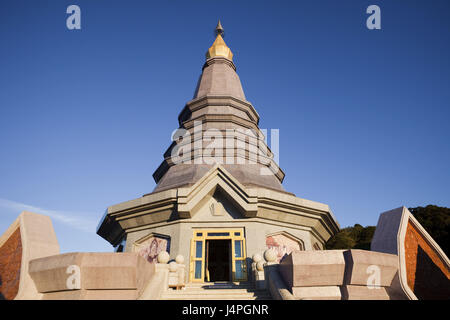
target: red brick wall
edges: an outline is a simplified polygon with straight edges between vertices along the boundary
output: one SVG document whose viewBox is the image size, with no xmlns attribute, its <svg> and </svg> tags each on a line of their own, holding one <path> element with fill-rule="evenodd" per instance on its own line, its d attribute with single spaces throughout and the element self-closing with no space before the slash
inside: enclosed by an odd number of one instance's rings
<svg viewBox="0 0 450 320">
<path fill-rule="evenodd" d="M 0 247 L 0 299 L 12 300 L 17 295 L 19 287 L 21 264 L 22 252 L 22 248 L 20 232 L 20 228 L 17 228 L 7 241 Z"/>
<path fill-rule="evenodd" d="M 409 220 L 406 232 L 405 241 L 405 253 L 407 281 L 408 285 L 414 293 L 420 299 L 448 299 L 450 296 L 450 271 L 444 263 L 437 253 L 415 226 Z"/>
</svg>

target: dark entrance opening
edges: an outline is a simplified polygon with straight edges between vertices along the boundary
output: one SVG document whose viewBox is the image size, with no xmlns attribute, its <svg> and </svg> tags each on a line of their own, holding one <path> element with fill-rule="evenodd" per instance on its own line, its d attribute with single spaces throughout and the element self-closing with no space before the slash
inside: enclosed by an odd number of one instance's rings
<svg viewBox="0 0 450 320">
<path fill-rule="evenodd" d="M 205 274 L 206 280 L 211 282 L 220 281 L 231 281 L 231 274 L 230 270 L 231 262 L 231 240 L 206 240 L 206 265 L 205 263 L 206 270 Z"/>
</svg>

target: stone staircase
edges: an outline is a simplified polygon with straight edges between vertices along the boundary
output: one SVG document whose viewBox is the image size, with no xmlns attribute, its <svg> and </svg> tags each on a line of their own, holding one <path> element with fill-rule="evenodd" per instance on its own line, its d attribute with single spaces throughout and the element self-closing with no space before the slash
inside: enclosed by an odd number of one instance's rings
<svg viewBox="0 0 450 320">
<path fill-rule="evenodd" d="M 163 293 L 161 299 L 164 300 L 272 300 L 272 298 L 267 290 L 256 289 L 253 283 L 214 282 L 216 283 L 190 283 L 186 284 L 185 288 L 181 290 L 170 289 Z"/>
</svg>

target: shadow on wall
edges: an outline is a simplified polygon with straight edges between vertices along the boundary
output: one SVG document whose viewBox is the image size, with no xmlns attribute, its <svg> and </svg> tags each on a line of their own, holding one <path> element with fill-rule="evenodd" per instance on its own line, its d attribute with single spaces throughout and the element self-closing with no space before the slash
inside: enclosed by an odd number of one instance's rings
<svg viewBox="0 0 450 320">
<path fill-rule="evenodd" d="M 437 266 L 423 249 L 418 245 L 416 264 L 416 268 L 414 286 L 414 293 L 419 300 L 447 300 L 450 296 L 450 281 L 441 269 Z"/>
<path fill-rule="evenodd" d="M 249 257 L 246 257 L 245 261 L 247 270 L 247 280 L 250 281 L 254 281 L 253 277 L 252 266 L 253 259 Z"/>
<path fill-rule="evenodd" d="M 6 299 L 0 290 L 0 300 L 6 300 Z M 2 285 L 2 280 L 0 275 L 0 289 Z"/>
</svg>

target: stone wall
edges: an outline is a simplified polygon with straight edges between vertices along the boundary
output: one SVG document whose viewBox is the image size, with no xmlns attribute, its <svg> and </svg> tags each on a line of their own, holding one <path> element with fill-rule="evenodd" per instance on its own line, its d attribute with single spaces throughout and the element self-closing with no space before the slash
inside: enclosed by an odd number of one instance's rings
<svg viewBox="0 0 450 320">
<path fill-rule="evenodd" d="M 34 259 L 59 253 L 59 246 L 49 217 L 42 215 L 24 211 L 16 219 L 0 237 L 0 299 L 13 299 L 17 300 L 28 299 L 39 299 L 41 296 L 37 290 L 28 272 L 29 262 Z"/>
<path fill-rule="evenodd" d="M 398 256 L 390 254 L 352 249 L 350 250 L 306 251 L 294 251 L 283 259 L 280 264 L 280 272 L 291 293 L 298 299 L 351 300 L 382 300 L 397 299 L 402 296 L 398 289 L 391 286 L 398 271 Z"/>
<path fill-rule="evenodd" d="M 38 291 L 44 300 L 113 300 L 117 299 L 124 300 L 134 300 L 139 298 L 155 273 L 155 264 L 149 263 L 136 253 L 69 253 L 56 255 L 30 260 L 29 272 Z"/>
<path fill-rule="evenodd" d="M 439 246 L 425 229 L 414 217 L 405 206 L 381 213 L 371 244 L 371 250 L 380 252 L 391 253 L 397 255 L 399 259 L 399 285 L 408 297 L 414 300 L 418 299 L 422 300 L 427 299 L 443 299 L 447 300 L 450 295 L 450 261 L 446 255 Z"/>
</svg>

